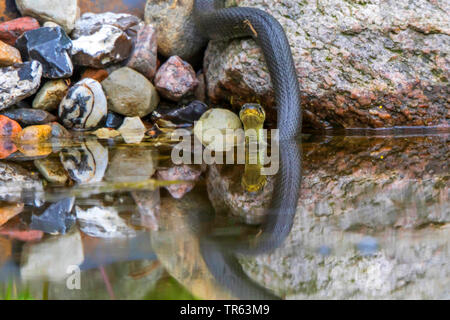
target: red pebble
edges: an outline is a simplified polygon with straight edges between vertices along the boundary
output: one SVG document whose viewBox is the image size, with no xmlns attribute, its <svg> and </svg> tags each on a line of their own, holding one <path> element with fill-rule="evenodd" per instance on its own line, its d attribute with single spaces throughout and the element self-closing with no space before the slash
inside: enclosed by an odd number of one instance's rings
<svg viewBox="0 0 450 320">
<path fill-rule="evenodd" d="M 10 45 L 14 46 L 17 38 L 21 36 L 24 32 L 36 29 L 40 27 L 39 23 L 36 19 L 29 17 L 23 17 L 8 21 L 0 24 L 0 40 Z"/>
</svg>

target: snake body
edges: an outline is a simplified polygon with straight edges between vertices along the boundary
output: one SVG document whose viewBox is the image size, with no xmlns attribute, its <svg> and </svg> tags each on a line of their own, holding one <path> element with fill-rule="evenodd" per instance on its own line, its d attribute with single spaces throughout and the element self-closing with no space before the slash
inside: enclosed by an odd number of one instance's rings
<svg viewBox="0 0 450 320">
<path fill-rule="evenodd" d="M 275 297 L 256 285 L 249 285 L 251 282 L 239 266 L 235 254 L 242 254 L 251 255 L 269 252 L 281 245 L 289 234 L 291 230 L 299 196 L 301 179 L 301 154 L 299 146 L 295 139 L 300 135 L 302 118 L 300 90 L 292 54 L 287 37 L 280 23 L 269 14 L 256 8 L 238 7 L 224 8 L 224 0 L 194 0 L 193 18 L 201 34 L 212 40 L 222 40 L 245 37 L 252 37 L 261 48 L 270 74 L 277 106 L 277 120 L 279 136 L 279 171 L 275 181 L 274 190 L 271 203 L 267 212 L 265 223 L 261 227 L 262 233 L 258 238 L 257 244 L 239 242 L 232 239 L 219 239 L 215 242 L 211 239 L 201 240 L 201 248 L 204 259 L 212 274 L 222 283 L 235 293 L 237 297 L 248 299 L 256 298 L 269 299 Z M 241 279 L 242 286 L 230 285 Z"/>
<path fill-rule="evenodd" d="M 261 48 L 270 74 L 277 106 L 277 118 L 280 140 L 287 140 L 296 138 L 301 131 L 302 114 L 300 105 L 301 99 L 295 66 L 287 37 L 280 23 L 271 15 L 261 10 L 255 8 L 239 7 L 224 8 L 224 0 L 198 0 L 194 1 L 193 15 L 194 21 L 202 34 L 212 40 L 217 40 L 247 37 L 252 37 Z"/>
</svg>

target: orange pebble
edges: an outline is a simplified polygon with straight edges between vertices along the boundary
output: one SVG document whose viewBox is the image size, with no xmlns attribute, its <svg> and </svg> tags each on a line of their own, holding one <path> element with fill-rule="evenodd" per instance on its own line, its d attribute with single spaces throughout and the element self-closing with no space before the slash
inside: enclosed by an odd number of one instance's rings
<svg viewBox="0 0 450 320">
<path fill-rule="evenodd" d="M 109 76 L 109 74 L 106 70 L 102 69 L 98 69 L 88 68 L 83 72 L 82 76 L 83 80 L 85 78 L 90 78 L 95 80 L 99 82 L 101 82 Z"/>
<path fill-rule="evenodd" d="M 4 136 L 13 138 L 19 134 L 22 130 L 21 126 L 15 121 L 5 116 L 1 115 L 0 116 L 0 136 Z"/>
</svg>

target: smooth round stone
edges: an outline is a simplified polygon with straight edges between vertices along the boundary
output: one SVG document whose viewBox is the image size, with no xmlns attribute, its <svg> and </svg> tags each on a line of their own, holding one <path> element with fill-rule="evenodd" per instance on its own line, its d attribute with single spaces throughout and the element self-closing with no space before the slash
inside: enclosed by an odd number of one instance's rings
<svg viewBox="0 0 450 320">
<path fill-rule="evenodd" d="M 118 128 L 123 124 L 124 118 L 123 116 L 116 113 L 109 111 L 111 112 L 108 112 L 105 124 L 106 129 L 107 128 L 111 128 L 116 129 Z"/>
<path fill-rule="evenodd" d="M 214 151 L 227 151 L 231 149 L 235 146 L 243 142 L 243 130 L 235 131 L 238 129 L 242 129 L 242 124 L 238 116 L 229 110 L 220 108 L 214 108 L 205 112 L 196 123 L 194 127 L 194 133 L 197 139 L 207 148 Z"/>
<path fill-rule="evenodd" d="M 55 121 L 56 117 L 52 114 L 44 110 L 33 109 L 29 108 L 15 108 L 11 109 L 8 109 L 2 112 L 2 115 L 4 115 L 11 119 L 16 121 L 24 125 L 39 125 L 44 124 Z"/>
<path fill-rule="evenodd" d="M 69 88 L 64 80 L 60 79 L 61 80 L 53 80 L 46 83 L 42 87 L 37 94 L 31 106 L 35 109 L 40 109 L 48 111 L 52 111 L 57 109 L 60 103 L 66 94 Z"/>
<path fill-rule="evenodd" d="M 107 103 L 105 95 L 99 82 L 89 78 L 87 78 L 80 81 L 69 90 L 66 96 L 61 102 L 58 114 L 65 127 L 81 130 L 96 128 L 102 120 L 106 117 L 107 111 Z"/>
<path fill-rule="evenodd" d="M 145 135 L 146 129 L 144 125 L 139 117 L 126 117 L 123 123 L 118 130 L 121 134 L 126 144 L 136 144 L 141 142 Z"/>
<path fill-rule="evenodd" d="M 159 102 L 159 97 L 155 88 L 147 78 L 130 68 L 124 67 L 112 72 L 102 83 L 103 88 L 105 91 L 108 101 L 108 106 L 110 110 L 128 117 L 144 117 L 152 112 L 157 106 Z"/>
</svg>

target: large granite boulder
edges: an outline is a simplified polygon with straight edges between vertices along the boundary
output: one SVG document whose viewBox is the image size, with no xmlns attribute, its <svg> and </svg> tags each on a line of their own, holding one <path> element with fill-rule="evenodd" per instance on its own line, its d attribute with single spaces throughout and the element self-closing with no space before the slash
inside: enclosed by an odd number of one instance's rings
<svg viewBox="0 0 450 320">
<path fill-rule="evenodd" d="M 406 0 L 395 1 L 297 0 L 271 1 L 267 0 L 236 0 L 239 6 L 255 7 L 270 13 L 282 24 L 290 42 L 303 95 L 302 107 L 305 111 L 305 123 L 316 128 L 337 127 L 353 128 L 358 127 L 428 126 L 449 126 L 450 112 L 448 98 L 449 59 L 447 54 L 450 41 L 449 5 L 446 1 Z M 210 42 L 204 62 L 208 94 L 214 103 L 232 102 L 236 108 L 247 102 L 257 100 L 268 106 L 275 106 L 268 72 L 260 50 L 253 40 L 245 39 L 228 42 Z M 275 118 L 275 112 L 269 112 L 269 118 Z"/>
</svg>

